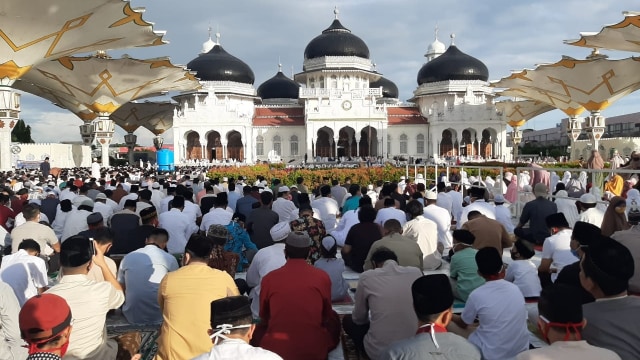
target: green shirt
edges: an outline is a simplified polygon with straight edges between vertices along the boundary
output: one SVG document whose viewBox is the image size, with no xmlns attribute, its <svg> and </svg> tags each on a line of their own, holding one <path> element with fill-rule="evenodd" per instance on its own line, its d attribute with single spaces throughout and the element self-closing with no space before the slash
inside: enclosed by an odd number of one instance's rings
<svg viewBox="0 0 640 360">
<path fill-rule="evenodd" d="M 478 287 L 484 284 L 485 280 L 477 273 L 477 265 L 475 260 L 475 256 L 478 250 L 471 248 L 465 248 L 454 253 L 451 259 L 450 270 L 450 277 L 456 280 L 456 289 L 461 300 L 466 301 L 470 293 Z"/>
</svg>

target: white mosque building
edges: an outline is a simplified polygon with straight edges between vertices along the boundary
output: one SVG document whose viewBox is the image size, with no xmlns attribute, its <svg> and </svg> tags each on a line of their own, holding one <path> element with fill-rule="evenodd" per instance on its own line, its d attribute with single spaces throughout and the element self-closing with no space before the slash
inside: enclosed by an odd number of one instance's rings
<svg viewBox="0 0 640 360">
<path fill-rule="evenodd" d="M 248 64 L 226 52 L 219 43 L 219 35 L 203 44 L 202 52 L 187 65 L 201 81 L 202 89 L 173 97 L 179 104 L 173 120 L 175 162 L 197 159 L 220 161 L 228 159 L 250 163 L 258 161 L 325 161 L 374 157 L 384 159 L 399 157 L 419 159 L 462 155 L 504 159 L 509 157 L 506 145 L 506 127 L 493 104 L 492 91 L 489 87 L 487 67 L 479 60 L 462 52 L 452 43 L 448 48 L 436 38 L 425 55 L 427 61 L 418 72 L 414 96 L 408 104 L 398 100 L 398 87 L 376 71 L 365 42 L 341 24 L 336 12 L 335 18 L 328 28 L 308 43 L 304 52 L 303 71 L 290 78 L 280 71 L 256 88 L 254 73 Z"/>
</svg>

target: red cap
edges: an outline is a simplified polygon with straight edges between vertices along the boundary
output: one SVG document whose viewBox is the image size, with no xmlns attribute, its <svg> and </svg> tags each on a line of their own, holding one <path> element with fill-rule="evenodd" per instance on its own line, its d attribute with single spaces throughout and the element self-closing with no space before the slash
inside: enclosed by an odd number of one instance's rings
<svg viewBox="0 0 640 360">
<path fill-rule="evenodd" d="M 38 343 L 48 340 L 57 335 L 71 324 L 71 311 L 65 299 L 57 295 L 51 294 L 42 294 L 30 298 L 23 306 L 19 314 L 19 325 L 22 337 L 25 341 Z"/>
</svg>

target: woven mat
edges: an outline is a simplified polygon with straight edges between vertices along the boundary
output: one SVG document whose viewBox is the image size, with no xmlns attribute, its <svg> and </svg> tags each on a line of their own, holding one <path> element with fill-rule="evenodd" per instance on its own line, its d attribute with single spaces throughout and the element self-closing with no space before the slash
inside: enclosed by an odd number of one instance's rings
<svg viewBox="0 0 640 360">
<path fill-rule="evenodd" d="M 157 345 L 156 341 L 159 335 L 159 329 L 145 329 L 137 330 L 129 328 L 122 328 L 120 329 L 110 329 L 108 332 L 109 337 L 117 336 L 128 332 L 135 331 L 140 332 L 141 336 L 141 346 L 139 352 L 142 356 L 142 360 L 153 360 L 156 354 L 157 350 Z"/>
</svg>

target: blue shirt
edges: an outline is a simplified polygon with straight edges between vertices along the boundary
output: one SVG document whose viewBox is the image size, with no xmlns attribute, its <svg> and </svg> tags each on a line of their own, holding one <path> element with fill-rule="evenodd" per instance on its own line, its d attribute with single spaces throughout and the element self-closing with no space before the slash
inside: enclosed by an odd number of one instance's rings
<svg viewBox="0 0 640 360">
<path fill-rule="evenodd" d="M 359 200 L 363 197 L 359 195 L 355 195 L 350 197 L 346 200 L 342 209 L 342 213 L 344 213 L 350 210 L 354 210 L 358 208 L 359 206 Z"/>
<path fill-rule="evenodd" d="M 117 277 L 119 282 L 125 284 L 125 302 L 123 306 L 123 313 L 128 321 L 133 324 L 154 324 L 161 323 L 163 319 L 158 302 L 158 290 L 162 279 L 169 272 L 177 270 L 179 266 L 175 257 L 155 245 L 151 244 L 126 255 L 121 262 Z"/>
</svg>

